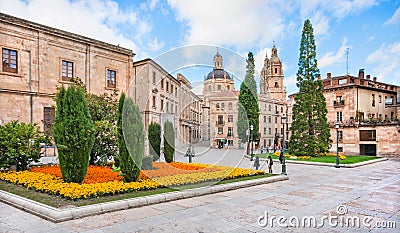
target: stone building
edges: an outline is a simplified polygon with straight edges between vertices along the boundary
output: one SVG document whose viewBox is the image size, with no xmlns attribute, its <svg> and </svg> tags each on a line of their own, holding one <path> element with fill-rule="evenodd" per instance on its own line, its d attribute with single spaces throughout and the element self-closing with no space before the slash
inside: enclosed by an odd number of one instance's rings
<svg viewBox="0 0 400 233">
<path fill-rule="evenodd" d="M 203 101 L 203 114 L 202 139 L 209 139 L 212 147 L 216 147 L 220 146 L 232 148 L 242 148 L 245 146 L 238 137 L 237 131 L 238 109 L 238 99 L 240 91 L 235 89 L 234 84 L 233 75 L 228 74 L 223 67 L 223 59 L 217 50 L 214 60 L 214 69 L 204 78 Z M 286 113 L 286 90 L 283 84 L 283 77 L 282 64 L 277 54 L 277 49 L 273 45 L 271 58 L 266 57 L 261 73 L 260 88 L 261 92 L 258 96 L 258 103 L 260 112 L 259 119 L 259 133 L 260 137 L 255 139 L 255 147 L 273 147 L 275 143 L 277 147 L 281 145 L 283 137 L 283 126 L 281 123 L 281 116 Z"/>
<path fill-rule="evenodd" d="M 132 50 L 124 48 L 79 35 L 53 28 L 0 13 L 0 42 L 2 61 L 0 65 L 0 90 L 1 106 L 0 123 L 3 124 L 13 120 L 31 123 L 37 123 L 45 130 L 45 123 L 52 123 L 54 116 L 54 98 L 57 88 L 62 85 L 68 86 L 70 78 L 79 77 L 83 82 L 90 93 L 101 94 L 106 92 L 110 93 L 115 90 L 125 91 L 132 79 L 132 60 L 135 55 Z"/>
<path fill-rule="evenodd" d="M 177 78 L 173 76 L 157 63 L 151 59 L 147 58 L 133 63 L 133 71 L 134 78 L 130 88 L 128 94 L 137 103 L 142 115 L 146 133 L 148 132 L 148 127 L 151 122 L 159 123 L 163 129 L 164 122 L 168 120 L 173 123 L 175 130 L 175 137 L 182 143 L 189 143 L 189 126 L 192 131 L 191 137 L 193 142 L 200 140 L 200 129 L 202 109 L 202 102 L 201 98 L 193 93 L 191 83 L 181 74 L 177 74 Z M 146 151 L 149 149 L 146 143 Z"/>
<path fill-rule="evenodd" d="M 360 69 L 357 76 L 347 75 L 332 77 L 331 73 L 327 73 L 326 78 L 322 80 L 324 87 L 324 95 L 328 112 L 327 119 L 330 126 L 330 130 L 332 142 L 331 152 L 335 154 L 337 150 L 345 154 L 354 155 L 396 155 L 400 154 L 400 130 L 398 116 L 399 110 L 398 103 L 400 103 L 399 96 L 400 89 L 398 86 L 380 82 L 374 76 L 372 80 L 370 75 L 364 75 L 364 69 Z M 291 109 L 295 102 L 293 97 L 297 94 L 291 94 L 288 103 L 289 115 L 291 115 Z M 339 123 L 339 128 L 337 131 L 334 123 Z"/>
</svg>

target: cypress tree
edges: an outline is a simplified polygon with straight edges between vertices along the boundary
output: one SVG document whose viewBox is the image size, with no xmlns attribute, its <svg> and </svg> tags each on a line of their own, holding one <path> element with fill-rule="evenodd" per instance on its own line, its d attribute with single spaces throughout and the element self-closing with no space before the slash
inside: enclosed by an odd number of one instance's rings
<svg viewBox="0 0 400 233">
<path fill-rule="evenodd" d="M 161 130 L 160 125 L 154 122 L 151 122 L 148 129 L 148 138 L 150 150 L 150 156 L 151 154 L 154 162 L 160 158 L 161 135 Z"/>
<path fill-rule="evenodd" d="M 240 90 L 239 98 L 238 121 L 238 136 L 243 142 L 247 142 L 248 139 L 246 133 L 246 132 L 252 124 L 254 128 L 251 136 L 254 140 L 259 137 L 259 111 L 257 91 L 257 87 L 256 82 L 254 78 L 255 74 L 255 69 L 253 53 L 249 51 L 247 60 L 245 80 L 241 83 Z"/>
<path fill-rule="evenodd" d="M 88 107 L 85 96 L 85 90 L 80 86 L 72 84 L 66 90 L 63 86 L 58 92 L 56 96 L 56 113 L 54 121 L 54 139 L 58 149 L 58 155 L 62 176 L 65 182 L 70 182 L 81 183 L 86 175 L 89 162 L 89 158 L 94 142 L 94 134 L 95 132 L 93 122 Z"/>
<path fill-rule="evenodd" d="M 169 121 L 167 120 L 164 124 L 164 153 L 165 161 L 169 163 L 173 161 L 173 158 L 175 150 L 175 140 L 173 124 Z"/>
<path fill-rule="evenodd" d="M 119 161 L 122 174 L 125 182 L 130 182 L 137 181 L 139 177 L 140 173 L 140 169 L 142 164 L 142 160 L 144 152 L 144 129 L 142 119 L 138 108 L 131 98 L 127 98 L 123 92 L 119 101 L 118 111 L 117 128 L 118 141 L 119 155 Z"/>
<path fill-rule="evenodd" d="M 316 48 L 312 26 L 309 20 L 306 20 L 303 27 L 300 49 L 299 64 L 298 62 L 299 69 L 297 73 L 297 85 L 299 88 L 299 92 L 295 97 L 295 102 L 292 114 L 293 118 L 292 127 L 292 134 L 290 139 L 289 152 L 295 155 L 308 155 L 313 156 L 326 154 L 331 144 L 329 128 L 326 116 L 327 112 L 325 98 L 323 94 L 323 85 L 321 80 L 315 80 L 319 75 L 319 70 L 317 66 L 316 53 Z"/>
</svg>

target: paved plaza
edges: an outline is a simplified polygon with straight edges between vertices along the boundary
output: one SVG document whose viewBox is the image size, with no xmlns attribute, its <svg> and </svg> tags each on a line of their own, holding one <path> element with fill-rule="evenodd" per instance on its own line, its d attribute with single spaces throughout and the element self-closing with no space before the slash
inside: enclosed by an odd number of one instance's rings
<svg viewBox="0 0 400 233">
<path fill-rule="evenodd" d="M 389 160 L 355 168 L 340 168 L 294 164 L 287 164 L 289 180 L 219 193 L 115 212 L 73 220 L 55 224 L 0 202 L 0 232 L 155 232 L 399 232 L 400 226 L 400 160 Z M 202 162 L 235 165 L 242 167 L 251 167 L 252 163 L 247 159 L 241 159 L 244 151 L 234 150 L 230 151 L 204 148 L 205 153 L 200 153 L 194 158 L 194 162 Z M 302 223 L 304 216 L 316 218 L 316 224 L 321 224 L 320 228 Z M 187 157 L 177 152 L 176 161 L 187 161 Z M 281 169 L 279 162 L 274 162 L 274 173 L 280 173 Z M 375 225 L 395 227 L 397 228 L 368 228 Z M 279 217 L 288 219 L 280 224 L 278 221 Z M 298 218 L 298 227 L 294 227 Z M 292 227 L 284 227 L 290 223 Z"/>
</svg>

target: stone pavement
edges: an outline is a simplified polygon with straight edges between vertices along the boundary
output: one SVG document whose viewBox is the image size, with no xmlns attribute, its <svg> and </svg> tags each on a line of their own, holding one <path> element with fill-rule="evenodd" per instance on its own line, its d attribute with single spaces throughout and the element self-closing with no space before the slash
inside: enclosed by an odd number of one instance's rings
<svg viewBox="0 0 400 233">
<path fill-rule="evenodd" d="M 290 179 L 286 181 L 256 186 L 198 197 L 180 200 L 84 218 L 55 224 L 0 202 L 0 232 L 399 232 L 400 226 L 400 160 L 389 160 L 356 168 L 339 168 L 293 164 L 288 164 L 287 168 Z M 320 228 L 306 227 L 288 227 L 279 226 L 277 219 L 282 216 L 288 219 L 294 224 L 297 218 L 301 221 L 304 216 L 315 217 L 317 224 L 330 215 L 334 217 L 338 216 L 338 222 L 333 219 L 330 227 L 328 219 L 324 220 L 324 226 Z M 396 228 L 367 228 L 376 224 L 385 225 L 396 224 Z M 251 166 L 251 162 L 244 160 L 240 162 L 241 167 Z M 279 173 L 280 167 L 279 163 L 274 163 L 274 172 Z M 239 156 L 240 151 L 232 151 L 228 154 L 234 157 Z M 217 159 L 198 156 L 196 161 Z M 267 216 L 270 224 L 264 227 L 266 218 L 261 216 Z M 220 149 L 209 154 L 222 153 Z M 360 227 L 355 226 L 358 218 L 360 222 Z M 289 224 L 287 219 L 283 224 Z"/>
</svg>

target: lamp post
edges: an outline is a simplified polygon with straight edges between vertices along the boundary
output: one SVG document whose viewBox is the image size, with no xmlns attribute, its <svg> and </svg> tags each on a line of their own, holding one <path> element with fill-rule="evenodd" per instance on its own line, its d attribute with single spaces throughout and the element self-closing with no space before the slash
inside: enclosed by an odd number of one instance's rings
<svg viewBox="0 0 400 233">
<path fill-rule="evenodd" d="M 191 136 L 192 132 L 192 120 L 190 120 L 189 123 L 189 146 L 188 151 L 189 163 L 192 163 L 192 134 Z"/>
<path fill-rule="evenodd" d="M 253 150 L 253 136 L 252 132 L 254 128 L 254 126 L 252 125 L 250 125 L 250 129 L 251 143 L 251 161 L 253 161 L 253 155 L 254 157 Z"/>
<path fill-rule="evenodd" d="M 339 135 L 338 130 L 340 126 L 338 121 L 337 123 L 336 121 L 335 126 L 337 134 L 336 137 L 337 135 L 336 142 L 337 146 L 336 155 L 336 163 L 335 167 L 338 168 L 339 168 L 339 161 L 338 146 L 338 137 Z"/>
<path fill-rule="evenodd" d="M 282 152 L 280 153 L 283 153 L 282 164 L 282 170 L 281 174 L 283 175 L 287 175 L 286 171 L 286 167 L 284 153 L 285 145 L 284 147 L 285 143 L 285 134 L 284 127 L 286 123 L 286 116 L 284 113 L 281 118 L 281 122 L 283 126 L 283 133 L 282 135 L 283 139 L 282 148 Z"/>
</svg>

